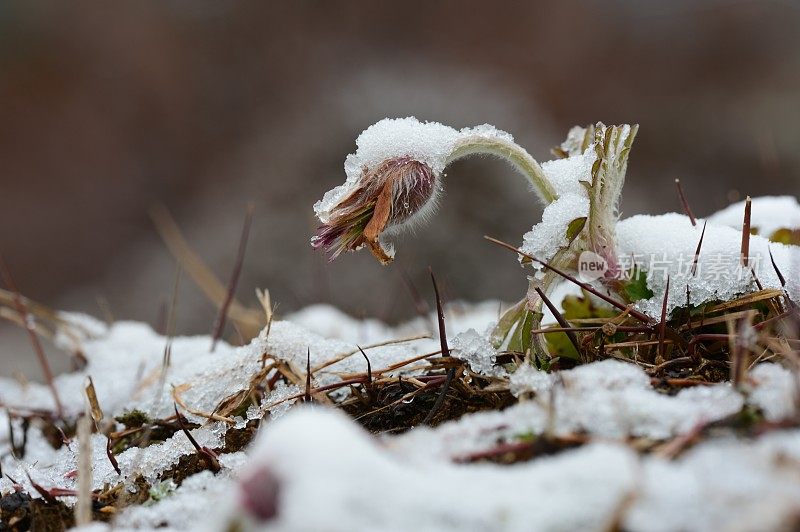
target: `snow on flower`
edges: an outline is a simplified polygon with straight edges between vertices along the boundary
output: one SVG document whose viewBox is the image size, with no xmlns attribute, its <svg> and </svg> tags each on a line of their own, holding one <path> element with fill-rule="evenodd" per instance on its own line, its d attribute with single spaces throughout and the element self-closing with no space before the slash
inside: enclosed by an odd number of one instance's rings
<svg viewBox="0 0 800 532">
<path fill-rule="evenodd" d="M 328 192 L 313 207 L 322 224 L 311 241 L 313 248 L 327 250 L 332 260 L 345 251 L 354 251 L 366 246 L 382 264 L 392 262 L 394 250 L 384 237 L 401 228 L 424 222 L 435 210 L 438 197 L 443 188 L 442 179 L 444 168 L 454 160 L 473 154 L 495 155 L 507 160 L 530 180 L 539 196 L 546 202 L 554 200 L 554 193 L 538 165 L 525 150 L 515 144 L 511 135 L 488 125 L 457 130 L 436 122 L 421 122 L 415 118 L 383 119 L 366 130 L 356 139 L 357 150 L 345 159 L 346 182 Z"/>
</svg>

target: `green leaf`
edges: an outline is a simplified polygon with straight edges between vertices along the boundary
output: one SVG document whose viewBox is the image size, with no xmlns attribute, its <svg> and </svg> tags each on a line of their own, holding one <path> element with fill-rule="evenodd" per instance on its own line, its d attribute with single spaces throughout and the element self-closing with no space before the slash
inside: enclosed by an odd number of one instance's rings
<svg viewBox="0 0 800 532">
<path fill-rule="evenodd" d="M 505 311 L 492 332 L 491 340 L 494 348 L 499 349 L 512 330 L 522 319 L 526 310 L 527 298 L 520 301 L 506 311 Z"/>
<path fill-rule="evenodd" d="M 586 225 L 587 217 L 582 217 L 572 220 L 569 224 L 567 230 L 567 239 L 569 243 L 572 243 L 585 226 Z"/>
<path fill-rule="evenodd" d="M 596 318 L 609 318 L 618 315 L 615 311 L 606 307 L 596 305 L 589 294 L 584 290 L 582 296 L 572 295 L 566 296 L 562 302 L 563 313 L 562 314 L 567 321 L 579 319 Z M 546 333 L 546 339 L 549 351 L 551 355 L 576 360 L 580 360 L 580 356 L 568 337 L 565 332 L 555 332 L 551 333 Z"/>
<path fill-rule="evenodd" d="M 554 332 L 550 333 L 546 333 L 546 340 L 549 352 L 552 357 L 556 357 L 567 358 L 575 360 L 580 360 L 580 355 L 575 348 L 569 339 L 566 333 L 562 332 Z"/>
<path fill-rule="evenodd" d="M 649 288 L 647 284 L 647 277 L 646 272 L 635 267 L 628 281 L 623 284 L 622 294 L 626 301 L 626 302 L 631 303 L 645 299 L 653 298 L 654 294 Z"/>
<path fill-rule="evenodd" d="M 526 309 L 521 317 L 508 345 L 508 350 L 518 352 L 525 353 L 532 346 L 532 329 L 534 322 L 535 313 Z"/>
<path fill-rule="evenodd" d="M 596 305 L 589 294 L 584 290 L 582 296 L 573 295 L 569 295 L 565 297 L 562 303 L 563 315 L 567 321 L 579 319 L 596 318 L 607 318 L 616 316 L 617 312 L 609 308 Z"/>
</svg>

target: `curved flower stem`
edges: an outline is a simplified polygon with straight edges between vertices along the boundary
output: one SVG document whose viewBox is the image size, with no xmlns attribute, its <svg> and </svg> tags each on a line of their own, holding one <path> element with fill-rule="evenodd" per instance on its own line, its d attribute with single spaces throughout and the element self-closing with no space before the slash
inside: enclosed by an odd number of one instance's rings
<svg viewBox="0 0 800 532">
<path fill-rule="evenodd" d="M 545 175 L 539 163 L 523 148 L 509 139 L 493 136 L 474 134 L 462 139 L 456 144 L 447 159 L 447 165 L 456 160 L 472 155 L 490 155 L 498 157 L 508 162 L 530 182 L 534 191 L 545 206 L 558 199 L 555 188 Z M 502 343 L 508 336 L 512 329 L 518 329 L 527 323 L 535 329 L 540 327 L 542 317 L 541 308 L 542 304 L 541 300 L 536 301 L 526 298 L 507 312 L 493 332 L 493 341 L 496 346 Z M 532 339 L 531 346 L 537 356 L 544 357 L 548 351 L 543 335 L 537 335 Z M 551 292 L 557 276 L 545 273 L 542 280 L 531 279 L 531 284 L 536 283 L 547 293 Z"/>
<path fill-rule="evenodd" d="M 492 137 L 476 134 L 462 139 L 457 143 L 447 159 L 447 165 L 454 161 L 474 154 L 493 155 L 502 158 L 511 164 L 519 172 L 528 179 L 537 195 L 545 205 L 552 203 L 558 197 L 553 186 L 547 178 L 538 162 L 523 148 L 512 141 L 498 137 Z"/>
</svg>

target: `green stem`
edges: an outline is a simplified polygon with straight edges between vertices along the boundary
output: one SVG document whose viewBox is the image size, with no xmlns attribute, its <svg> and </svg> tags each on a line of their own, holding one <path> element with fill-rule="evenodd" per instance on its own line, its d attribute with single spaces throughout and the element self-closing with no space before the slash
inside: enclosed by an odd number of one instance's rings
<svg viewBox="0 0 800 532">
<path fill-rule="evenodd" d="M 492 155 L 502 158 L 511 164 L 518 171 L 529 180 L 534 190 L 544 204 L 548 205 L 557 199 L 557 195 L 553 186 L 547 178 L 538 162 L 524 149 L 512 141 L 503 138 L 474 135 L 459 141 L 447 159 L 447 164 L 459 159 L 475 154 Z"/>
<path fill-rule="evenodd" d="M 545 175 L 539 163 L 523 148 L 512 141 L 501 137 L 474 134 L 461 140 L 457 143 L 447 159 L 447 164 L 470 155 L 490 155 L 498 157 L 508 162 L 521 174 L 528 179 L 534 191 L 544 204 L 548 205 L 558 198 L 554 187 Z M 514 326 L 520 327 L 528 314 L 532 313 L 533 323 L 537 329 L 541 321 L 541 301 L 538 301 L 531 309 L 527 298 L 509 310 L 493 332 L 493 340 L 496 346 L 500 345 Z M 546 356 L 546 344 L 542 335 L 537 335 L 530 346 L 537 355 Z M 551 291 L 555 280 L 552 275 L 545 274 L 542 283 L 543 288 L 547 294 Z"/>
</svg>

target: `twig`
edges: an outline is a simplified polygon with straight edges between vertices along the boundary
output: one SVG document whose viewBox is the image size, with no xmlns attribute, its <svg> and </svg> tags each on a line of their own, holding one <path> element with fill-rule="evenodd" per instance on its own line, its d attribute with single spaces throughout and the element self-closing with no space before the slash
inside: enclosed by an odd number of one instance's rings
<svg viewBox="0 0 800 532">
<path fill-rule="evenodd" d="M 92 378 L 89 374 L 85 380 L 84 387 L 87 399 L 90 407 L 91 417 L 95 423 L 99 423 L 104 417 L 103 412 L 98 400 Z"/>
<path fill-rule="evenodd" d="M 93 456 L 91 435 L 92 427 L 92 419 L 89 415 L 85 415 L 78 420 L 77 427 L 77 435 L 79 448 L 78 459 L 77 501 L 75 505 L 74 511 L 76 526 L 88 525 L 92 519 L 91 509 L 92 501 L 92 454 Z"/>
<path fill-rule="evenodd" d="M 233 301 L 236 289 L 242 268 L 253 215 L 254 204 L 249 202 L 246 212 L 235 263 L 233 271 L 229 280 L 225 298 L 220 308 L 219 313 L 216 319 L 212 338 L 211 353 L 215 350 L 217 343 L 223 332 L 230 305 Z"/>
<path fill-rule="evenodd" d="M 364 358 L 366 362 L 367 366 L 367 381 L 364 386 L 365 386 L 367 394 L 369 401 L 373 401 L 374 397 L 373 378 L 372 372 L 371 363 L 365 352 L 359 346 L 359 350 Z"/>
<path fill-rule="evenodd" d="M 581 356 L 581 349 L 575 333 L 570 329 L 570 325 L 556 307 L 539 287 L 535 287 L 535 290 L 544 303 L 548 308 L 574 347 L 579 356 Z"/>
<path fill-rule="evenodd" d="M 667 307 L 670 282 L 670 278 L 668 275 L 667 277 L 664 297 L 662 304 L 661 318 L 659 328 L 659 341 L 657 351 L 657 364 L 663 362 L 664 352 L 664 343 L 666 328 Z"/>
<path fill-rule="evenodd" d="M 13 293 L 13 298 L 16 309 L 24 321 L 25 327 L 43 372 L 46 381 L 53 397 L 56 410 L 56 415 L 59 419 L 63 417 L 63 407 L 54 383 L 54 377 L 40 341 L 35 330 L 35 320 L 28 311 L 27 307 L 12 277 L 9 269 L 2 255 L 0 253 L 0 274 L 2 274 L 3 282 Z"/>
<path fill-rule="evenodd" d="M 182 399 L 181 394 L 190 388 L 192 384 L 186 383 L 175 386 L 173 386 L 171 394 L 174 402 L 178 404 L 182 408 L 191 414 L 211 420 L 224 422 L 230 425 L 235 424 L 235 420 L 231 418 L 214 413 L 210 413 L 192 408 Z"/>
<path fill-rule="evenodd" d="M 201 456 L 206 459 L 210 470 L 215 473 L 219 472 L 221 468 L 216 453 L 204 446 L 200 446 L 193 436 L 191 434 L 184 423 L 182 417 L 178 411 L 177 404 L 174 403 L 174 408 L 179 426 L 181 430 L 187 437 L 192 445 Z"/>
<path fill-rule="evenodd" d="M 305 380 L 305 389 L 304 402 L 310 403 L 312 399 L 311 392 L 311 380 L 312 372 L 310 362 L 310 348 L 308 348 L 307 355 L 306 377 Z"/>
<path fill-rule="evenodd" d="M 379 347 L 414 341 L 422 339 L 430 339 L 430 334 L 422 334 L 403 338 L 379 342 L 359 348 L 337 356 L 313 368 L 313 373 L 316 373 L 353 355 L 359 353 L 360 349 L 367 350 Z"/>
<path fill-rule="evenodd" d="M 700 239 L 696 248 L 691 269 L 691 274 L 693 277 L 696 275 L 698 262 L 701 248 L 703 243 L 705 231 L 707 226 L 707 220 L 705 220 L 703 228 L 701 234 Z M 687 288 L 688 290 L 688 283 Z M 688 300 L 687 303 L 688 306 Z"/>
<path fill-rule="evenodd" d="M 26 475 L 31 485 L 42 497 L 46 501 L 51 504 L 56 504 L 55 496 L 50 492 L 52 491 L 46 489 L 32 479 L 30 473 L 26 471 Z M 71 495 L 73 495 L 76 493 L 72 490 Z"/>
<path fill-rule="evenodd" d="M 651 385 L 654 386 L 665 385 L 673 387 L 680 387 L 709 386 L 715 384 L 712 382 L 697 379 L 681 378 L 665 378 L 653 377 L 651 380 Z"/>
<path fill-rule="evenodd" d="M 730 335 L 730 341 L 732 344 L 732 350 L 730 374 L 730 379 L 735 388 L 738 388 L 744 379 L 747 370 L 746 357 L 749 351 L 749 347 L 745 343 L 745 337 L 750 323 L 748 318 L 742 318 L 736 326 L 737 334 Z M 729 322 L 731 331 L 734 327 L 734 322 Z"/>
<path fill-rule="evenodd" d="M 695 424 L 690 431 L 674 438 L 656 450 L 655 454 L 663 458 L 672 459 L 676 457 L 684 450 L 697 441 L 698 441 L 703 431 L 709 425 L 702 421 Z"/>
<path fill-rule="evenodd" d="M 440 340 L 442 357 L 450 357 L 450 352 L 446 336 L 444 313 L 440 295 L 433 271 L 429 270 L 434 290 L 436 302 L 439 336 Z M 449 369 L 441 391 L 435 403 L 422 422 L 423 426 L 429 424 L 441 407 L 454 377 L 457 369 L 454 367 Z"/>
<path fill-rule="evenodd" d="M 778 267 L 771 251 L 771 247 L 768 246 L 768 250 L 772 266 L 780 282 L 782 287 L 785 287 L 786 281 L 782 273 Z"/>
<path fill-rule="evenodd" d="M 601 331 L 605 328 L 602 326 L 582 326 L 578 327 L 547 327 L 531 330 L 531 334 L 543 334 L 561 332 L 590 332 Z M 616 326 L 613 326 L 613 332 L 643 333 L 652 332 L 653 328 L 648 327 Z"/>
<path fill-rule="evenodd" d="M 121 475 L 121 470 L 117 461 L 113 453 L 112 445 L 112 441 L 110 437 L 111 436 L 107 436 L 106 449 L 106 454 L 109 461 L 114 469 L 118 475 Z"/>
<path fill-rule="evenodd" d="M 8 423 L 8 437 L 11 456 L 19 460 L 23 459 L 26 452 L 28 436 L 28 431 L 30 424 L 29 418 L 25 417 L 22 421 L 22 441 L 20 445 L 16 445 L 16 440 L 14 432 L 14 428 L 11 415 L 7 417 Z"/>
<path fill-rule="evenodd" d="M 751 222 L 751 200 L 750 196 L 747 196 L 745 204 L 745 210 L 743 222 L 741 250 L 741 262 L 744 267 L 748 266 Z"/>
<path fill-rule="evenodd" d="M 684 211 L 689 218 L 693 227 L 697 224 L 695 216 L 690 208 L 679 179 L 676 178 L 675 181 L 676 186 L 679 197 Z"/>
<path fill-rule="evenodd" d="M 182 268 L 179 262 L 176 268 L 172 289 L 170 305 L 165 328 L 167 337 L 162 360 L 162 368 L 159 387 L 159 398 L 166 379 L 166 375 L 171 363 L 171 353 L 172 343 L 175 332 L 175 317 L 178 300 L 179 289 L 182 273 Z"/>
<path fill-rule="evenodd" d="M 150 211 L 150 215 L 159 234 L 172 255 L 188 273 L 190 277 L 212 303 L 216 306 L 221 306 L 225 298 L 226 288 L 199 256 L 190 246 L 182 234 L 177 224 L 163 205 L 156 205 Z M 247 327 L 249 332 L 255 334 L 264 327 L 261 311 L 247 308 L 234 299 L 230 306 L 229 313 L 231 318 L 239 322 L 240 327 Z"/>
<path fill-rule="evenodd" d="M 665 370 L 674 367 L 679 367 L 685 365 L 690 365 L 695 361 L 690 357 L 679 357 L 666 361 L 655 366 L 648 371 L 652 374 L 655 375 Z"/>
<path fill-rule="evenodd" d="M 583 283 L 572 276 L 555 267 L 520 250 L 510 244 L 488 236 L 483 237 L 493 243 L 510 250 L 522 256 L 538 263 L 562 277 L 570 281 L 622 311 L 628 311 L 631 316 L 644 323 L 650 324 L 653 320 L 641 312 L 631 308 L 619 302 L 595 289 L 587 283 Z"/>
</svg>

